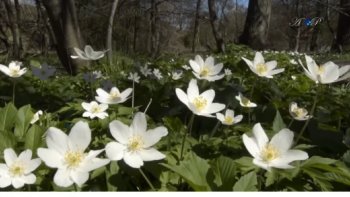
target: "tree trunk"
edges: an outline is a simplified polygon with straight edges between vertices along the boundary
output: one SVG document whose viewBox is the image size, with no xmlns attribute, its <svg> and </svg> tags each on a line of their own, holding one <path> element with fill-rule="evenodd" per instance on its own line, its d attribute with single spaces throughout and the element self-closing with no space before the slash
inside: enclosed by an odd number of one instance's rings
<svg viewBox="0 0 350 197">
<path fill-rule="evenodd" d="M 113 23 L 115 16 L 118 3 L 119 0 L 114 0 L 113 5 L 112 3 L 111 13 L 109 19 L 107 34 L 106 45 L 108 51 L 107 53 L 107 57 L 110 65 L 114 64 L 113 63 L 113 57 L 112 44 L 113 40 L 112 42 L 113 27 Z"/>
<path fill-rule="evenodd" d="M 192 43 L 192 51 L 194 54 L 195 50 L 196 44 L 198 32 L 199 30 L 199 16 L 201 4 L 201 0 L 197 0 L 196 7 L 196 13 L 195 18 L 194 29 Z"/>
<path fill-rule="evenodd" d="M 156 0 L 151 0 L 151 22 L 150 27 L 151 35 L 150 52 L 152 57 L 156 57 L 158 55 L 159 45 L 159 38 L 158 21 L 159 23 L 157 4 L 158 6 L 158 1 Z"/>
<path fill-rule="evenodd" d="M 216 0 L 208 0 L 208 6 L 209 12 L 210 22 L 212 29 L 212 30 L 216 44 L 217 50 L 220 52 L 225 52 L 225 47 L 223 37 L 220 31 L 219 30 L 219 22 L 216 11 L 216 4 L 215 6 Z"/>
<path fill-rule="evenodd" d="M 318 45 L 317 42 L 320 31 L 319 25 L 315 25 L 312 33 L 309 47 L 309 51 L 316 51 L 318 49 Z M 321 16 L 322 8 L 322 4 L 320 2 L 316 2 L 316 7 L 317 11 L 316 12 L 316 16 Z"/>
<path fill-rule="evenodd" d="M 20 32 L 18 24 L 17 17 L 14 13 L 10 0 L 6 0 L 2 1 L 4 2 L 7 13 L 7 15 L 11 31 L 12 35 L 12 54 L 13 58 L 19 59 L 20 57 L 20 52 L 21 48 L 20 47 L 20 43 L 19 32 Z"/>
<path fill-rule="evenodd" d="M 82 48 L 82 43 L 75 7 L 74 0 L 42 0 L 43 4 L 48 14 L 54 35 L 56 51 L 62 64 L 66 70 L 69 74 L 73 75 L 77 74 L 78 70 L 82 68 L 85 65 L 86 61 L 77 60 L 70 57 L 74 53 L 72 48 Z"/>
<path fill-rule="evenodd" d="M 341 52 L 350 50 L 350 1 L 346 0 L 341 0 L 340 2 L 340 6 L 342 10 L 342 11 L 339 15 L 337 32 L 335 48 L 339 51 Z"/>
<path fill-rule="evenodd" d="M 248 10 L 244 30 L 239 39 L 240 43 L 248 45 L 254 49 L 260 50 L 264 48 L 266 45 L 268 35 L 269 27 L 271 12 L 271 0 L 249 0 Z"/>
</svg>

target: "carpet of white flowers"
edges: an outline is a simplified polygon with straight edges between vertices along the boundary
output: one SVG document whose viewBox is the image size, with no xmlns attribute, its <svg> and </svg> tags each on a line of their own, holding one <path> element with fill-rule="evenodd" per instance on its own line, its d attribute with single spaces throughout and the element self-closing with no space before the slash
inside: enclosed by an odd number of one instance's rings
<svg viewBox="0 0 350 197">
<path fill-rule="evenodd" d="M 271 51 L 255 52 L 242 47 L 232 47 L 227 54 L 163 58 L 152 61 L 134 61 L 128 58 L 120 59 L 113 66 L 103 63 L 105 51 L 95 51 L 88 45 L 85 50 L 75 49 L 74 58 L 90 61 L 92 66 L 74 77 L 66 74 L 58 67 L 41 60 L 29 59 L 23 62 L 11 60 L 0 63 L 0 191 L 322 191 L 337 191 L 350 190 L 350 91 L 350 65 L 338 65 L 328 60 L 320 62 L 317 56 L 288 52 L 275 52 Z"/>
</svg>

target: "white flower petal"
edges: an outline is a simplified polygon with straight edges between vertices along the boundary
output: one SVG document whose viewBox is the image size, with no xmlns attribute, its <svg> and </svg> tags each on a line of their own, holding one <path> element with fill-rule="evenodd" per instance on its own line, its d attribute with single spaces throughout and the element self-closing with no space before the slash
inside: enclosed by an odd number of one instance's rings
<svg viewBox="0 0 350 197">
<path fill-rule="evenodd" d="M 191 67 L 194 72 L 199 73 L 200 71 L 200 67 L 197 62 L 193 61 L 194 60 L 189 60 L 189 63 Z"/>
<path fill-rule="evenodd" d="M 275 69 L 277 65 L 277 61 L 273 60 L 275 61 L 270 61 L 265 63 L 266 67 L 267 65 L 267 70 L 270 71 L 274 69 L 274 67 Z"/>
<path fill-rule="evenodd" d="M 321 73 L 321 83 L 326 84 L 335 82 L 339 77 L 339 67 L 332 62 L 328 62 L 323 65 L 324 70 L 324 74 L 322 75 Z"/>
<path fill-rule="evenodd" d="M 178 88 L 177 87 L 175 91 L 178 98 L 178 99 L 188 107 L 188 98 L 185 92 L 182 90 Z"/>
<path fill-rule="evenodd" d="M 209 107 L 205 109 L 205 113 L 211 114 L 214 113 L 221 111 L 225 108 L 225 105 L 224 104 L 216 103 L 212 103 Z"/>
<path fill-rule="evenodd" d="M 131 127 L 130 127 L 133 133 L 136 134 L 141 134 L 145 132 L 146 132 L 147 126 L 146 117 L 144 113 L 139 112 L 135 114 Z"/>
<path fill-rule="evenodd" d="M 11 76 L 9 68 L 7 66 L 0 64 L 0 71 L 9 76 Z"/>
<path fill-rule="evenodd" d="M 270 166 L 266 163 L 256 158 L 253 159 L 253 164 L 254 164 L 266 170 L 270 171 Z"/>
<path fill-rule="evenodd" d="M 274 147 L 279 150 L 280 154 L 284 154 L 286 152 L 291 148 L 293 141 L 294 133 L 288 129 L 286 128 L 284 129 L 283 129 L 273 136 L 270 142 L 270 144 Z"/>
<path fill-rule="evenodd" d="M 124 100 L 124 102 L 131 93 L 132 93 L 133 89 L 131 88 L 129 88 L 125 90 L 121 93 L 120 97 L 121 95 L 122 100 Z"/>
<path fill-rule="evenodd" d="M 269 71 L 268 74 L 269 75 L 271 76 L 274 75 L 284 72 L 285 69 L 283 68 L 279 69 L 277 69 Z"/>
<path fill-rule="evenodd" d="M 213 102 L 215 95 L 215 91 L 212 89 L 208 89 L 210 90 L 207 90 L 200 94 L 200 96 L 201 96 L 207 101 L 207 105 L 209 105 Z"/>
<path fill-rule="evenodd" d="M 72 185 L 73 184 L 73 180 L 70 177 L 70 172 L 68 170 L 62 169 L 58 169 L 55 174 L 54 177 L 54 183 L 59 186 L 62 187 L 68 187 Z"/>
<path fill-rule="evenodd" d="M 306 55 L 305 56 L 306 63 L 307 65 L 307 69 L 312 77 L 312 78 L 316 78 L 316 77 L 318 73 L 319 68 L 316 63 L 310 56 Z"/>
<path fill-rule="evenodd" d="M 42 148 L 38 148 L 37 153 L 39 157 L 43 160 L 46 165 L 52 168 L 58 168 L 62 167 L 63 156 L 59 153 L 56 151 L 52 149 Z"/>
<path fill-rule="evenodd" d="M 253 63 L 254 67 L 259 64 L 264 64 L 265 62 L 265 61 L 261 53 L 260 52 L 256 52 L 255 55 Z"/>
<path fill-rule="evenodd" d="M 41 163 L 41 159 L 38 158 L 28 161 L 25 171 L 26 175 L 27 174 L 33 171 L 38 167 L 39 167 Z"/>
<path fill-rule="evenodd" d="M 234 123 L 237 123 L 242 121 L 243 117 L 243 115 L 236 115 L 238 116 L 234 117 Z"/>
<path fill-rule="evenodd" d="M 243 134 L 243 142 L 245 146 L 248 151 L 254 158 L 258 158 L 260 153 L 260 150 L 256 141 L 256 140 L 250 137 L 249 137 L 245 134 Z"/>
<path fill-rule="evenodd" d="M 144 149 L 139 151 L 138 153 L 144 162 L 145 161 L 151 161 L 164 159 L 166 156 L 164 154 L 153 148 L 149 148 L 151 149 Z"/>
<path fill-rule="evenodd" d="M 132 133 L 130 130 L 130 128 L 122 122 L 115 120 L 109 124 L 110 131 L 115 140 L 123 144 L 127 144 L 130 137 L 131 137 Z"/>
<path fill-rule="evenodd" d="M 76 183 L 80 188 L 87 180 L 88 182 L 89 177 L 89 173 L 87 172 L 73 171 L 71 174 L 71 178 L 75 184 Z"/>
<path fill-rule="evenodd" d="M 4 159 L 7 166 L 11 166 L 17 159 L 17 156 L 15 152 L 12 148 L 8 148 L 4 150 Z"/>
<path fill-rule="evenodd" d="M 204 61 L 200 55 L 196 55 L 195 58 L 195 60 L 200 67 L 204 66 Z"/>
<path fill-rule="evenodd" d="M 285 163 L 287 164 L 294 161 L 301 160 L 305 160 L 309 158 L 308 154 L 306 152 L 299 150 L 288 150 L 288 151 L 281 155 L 281 156 L 278 161 L 273 161 L 273 163 Z"/>
<path fill-rule="evenodd" d="M 91 141 L 91 131 L 87 122 L 79 121 L 73 126 L 68 137 L 69 139 L 69 146 L 71 150 L 77 150 L 82 151 L 86 149 L 90 143 Z"/>
<path fill-rule="evenodd" d="M 68 136 L 62 131 L 61 130 L 54 127 L 50 127 L 47 131 L 46 139 L 46 143 L 49 149 L 52 149 L 56 151 L 62 155 L 68 150 Z"/>
<path fill-rule="evenodd" d="M 115 161 L 120 160 L 122 159 L 124 155 L 124 151 L 127 149 L 126 146 L 121 144 L 117 142 L 111 142 L 106 145 L 105 150 L 107 157 L 111 160 Z"/>
<path fill-rule="evenodd" d="M 163 137 L 167 135 L 168 135 L 168 129 L 162 126 L 154 129 L 149 130 L 145 133 L 142 136 L 142 137 L 144 141 L 144 146 L 142 147 L 146 148 L 150 147 L 157 143 Z"/>
<path fill-rule="evenodd" d="M 35 175 L 31 173 L 32 174 L 27 175 L 22 178 L 25 184 L 34 184 L 36 180 L 36 176 Z"/>
<path fill-rule="evenodd" d="M 199 90 L 197 85 L 197 81 L 198 80 L 192 79 L 189 84 L 187 91 L 187 96 L 189 101 L 191 101 L 197 97 L 199 96 Z"/>
<path fill-rule="evenodd" d="M 219 121 L 222 122 L 225 120 L 225 116 L 221 113 L 216 113 L 216 116 Z"/>
<path fill-rule="evenodd" d="M 258 123 L 254 125 L 253 130 L 253 134 L 259 148 L 259 150 L 261 150 L 265 147 L 269 140 L 267 136 L 260 123 Z"/>
<path fill-rule="evenodd" d="M 136 153 L 126 152 L 123 159 L 126 164 L 133 168 L 141 168 L 139 167 L 143 166 L 143 161 L 141 157 L 141 156 Z"/>
<path fill-rule="evenodd" d="M 15 189 L 16 189 L 20 188 L 24 186 L 24 181 L 21 179 L 17 178 L 13 178 L 12 180 L 12 184 Z"/>
<path fill-rule="evenodd" d="M 4 188 L 10 186 L 12 182 L 11 178 L 9 177 L 1 177 L 0 180 L 0 188 Z"/>
</svg>

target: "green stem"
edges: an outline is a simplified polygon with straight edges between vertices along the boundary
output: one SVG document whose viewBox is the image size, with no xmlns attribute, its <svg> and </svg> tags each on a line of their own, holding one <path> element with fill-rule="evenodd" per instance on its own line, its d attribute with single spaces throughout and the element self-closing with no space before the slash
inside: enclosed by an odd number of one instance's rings
<svg viewBox="0 0 350 197">
<path fill-rule="evenodd" d="M 251 122 L 251 117 L 250 108 L 248 108 L 248 122 L 249 126 Z"/>
<path fill-rule="evenodd" d="M 288 126 L 289 129 L 292 125 L 294 121 L 294 118 L 292 118 Z"/>
<path fill-rule="evenodd" d="M 295 144 L 297 144 L 300 139 L 303 135 L 303 134 L 305 131 L 310 121 L 313 116 L 314 112 L 316 108 L 317 100 L 318 96 L 318 92 L 317 91 L 314 97 L 314 100 L 312 108 L 310 112 L 310 117 L 305 123 L 299 134 L 296 139 Z"/>
<path fill-rule="evenodd" d="M 74 184 L 74 188 L 76 192 L 80 192 L 81 190 L 81 188 L 76 184 Z"/>
<path fill-rule="evenodd" d="M 152 191 L 156 191 L 153 185 L 145 174 L 141 168 L 139 168 L 139 171 L 148 184 L 152 190 Z"/>
<path fill-rule="evenodd" d="M 134 102 L 135 88 L 135 82 L 133 79 L 132 88 L 133 88 L 132 91 L 132 115 L 134 112 Z"/>
<path fill-rule="evenodd" d="M 184 134 L 181 146 L 180 159 L 181 160 L 183 160 L 184 147 L 185 147 L 186 138 L 188 134 L 189 133 L 191 135 L 193 124 L 195 115 L 193 113 L 188 124 L 189 131 L 190 132 L 188 132 Z"/>
<path fill-rule="evenodd" d="M 215 134 L 220 125 L 220 121 L 217 121 L 216 125 L 214 127 L 211 132 L 210 137 L 213 137 Z"/>
<path fill-rule="evenodd" d="M 13 81 L 13 86 L 12 99 L 13 104 L 15 105 L 15 91 L 16 85 L 16 81 Z"/>
</svg>

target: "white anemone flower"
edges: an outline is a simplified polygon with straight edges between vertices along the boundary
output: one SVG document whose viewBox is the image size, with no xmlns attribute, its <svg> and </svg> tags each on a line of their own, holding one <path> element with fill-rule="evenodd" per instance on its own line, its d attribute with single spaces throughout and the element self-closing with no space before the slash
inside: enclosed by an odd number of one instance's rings
<svg viewBox="0 0 350 197">
<path fill-rule="evenodd" d="M 133 90 L 132 88 L 128 88 L 122 92 L 121 93 L 117 87 L 112 87 L 109 93 L 104 90 L 100 88 L 96 90 L 96 93 L 99 95 L 94 98 L 98 101 L 98 102 L 106 104 L 116 104 L 125 102 L 129 97 Z"/>
<path fill-rule="evenodd" d="M 219 75 L 223 67 L 223 64 L 221 63 L 214 65 L 214 58 L 211 56 L 207 57 L 205 61 L 203 60 L 201 56 L 197 55 L 195 56 L 195 60 L 190 60 L 189 62 L 195 76 L 199 79 L 204 79 L 210 81 L 214 81 L 222 79 L 225 75 L 226 74 L 223 74 Z"/>
<path fill-rule="evenodd" d="M 99 150 L 90 150 L 89 152 L 85 152 L 91 141 L 91 131 L 87 123 L 79 120 L 72 128 L 69 135 L 66 134 L 58 128 L 50 127 L 47 131 L 46 138 L 47 148 L 38 148 L 37 153 L 39 157 L 43 160 L 48 167 L 53 168 L 58 168 L 54 176 L 54 183 L 61 187 L 68 187 L 75 183 L 80 187 L 89 179 L 89 172 L 107 164 L 111 161 L 107 159 L 96 158 L 99 154 L 103 152 L 103 149 Z"/>
<path fill-rule="evenodd" d="M 243 142 L 245 146 L 248 151 L 254 158 L 253 163 L 258 166 L 269 171 L 273 168 L 287 169 L 295 167 L 290 165 L 291 162 L 298 160 L 305 160 L 309 158 L 307 153 L 300 150 L 290 149 L 293 143 L 294 133 L 286 128 L 281 130 L 276 134 L 272 138 L 270 142 L 268 138 L 260 123 L 256 123 L 253 128 L 253 136 L 249 137 L 245 134 L 243 134 Z"/>
<path fill-rule="evenodd" d="M 181 71 L 173 71 L 171 74 L 173 80 L 178 80 L 182 78 L 183 72 L 184 71 L 179 70 Z"/>
<path fill-rule="evenodd" d="M 17 61 L 13 61 L 11 62 L 10 62 L 8 67 L 4 65 L 0 64 L 0 71 L 9 76 L 9 77 L 16 78 L 20 77 L 27 72 L 27 68 L 22 68 L 21 70 L 22 62 Z"/>
<path fill-rule="evenodd" d="M 152 74 L 152 70 L 148 68 L 148 64 L 146 64 L 142 67 L 140 67 L 140 71 L 142 75 L 143 74 L 146 78 L 147 76 Z"/>
<path fill-rule="evenodd" d="M 227 125 L 232 125 L 238 123 L 243 119 L 243 115 L 240 115 L 234 116 L 234 111 L 229 109 L 227 109 L 225 113 L 225 115 L 221 113 L 216 113 L 216 116 L 217 118 L 222 124 Z"/>
<path fill-rule="evenodd" d="M 104 57 L 104 53 L 108 50 L 102 51 L 94 51 L 92 47 L 90 45 L 86 45 L 83 51 L 78 48 L 74 48 L 74 50 L 77 55 L 71 55 L 71 58 L 74 59 L 91 60 L 96 60 L 100 59 Z"/>
<path fill-rule="evenodd" d="M 257 107 L 257 104 L 252 102 L 248 99 L 249 98 L 244 97 L 240 92 L 238 96 L 235 96 L 236 100 L 238 100 L 239 101 L 241 106 L 243 107 L 254 108 L 252 107 Z"/>
<path fill-rule="evenodd" d="M 37 111 L 33 116 L 33 118 L 32 118 L 30 123 L 33 124 L 39 120 L 39 118 L 43 113 L 43 111 L 41 110 Z"/>
<path fill-rule="evenodd" d="M 186 70 L 190 70 L 192 68 L 186 65 L 183 65 L 182 68 Z"/>
<path fill-rule="evenodd" d="M 306 75 L 312 80 L 316 82 L 316 83 L 327 84 L 344 80 L 348 78 L 350 78 L 350 65 L 343 66 L 339 68 L 339 66 L 330 61 L 325 63 L 325 64 L 318 66 L 314 60 L 309 56 L 305 55 L 305 58 L 307 67 L 306 69 L 300 60 L 299 61 L 305 72 Z"/>
<path fill-rule="evenodd" d="M 130 80 L 134 81 L 135 83 L 139 83 L 140 77 L 137 72 L 133 73 L 130 72 L 128 78 Z"/>
<path fill-rule="evenodd" d="M 108 105 L 106 104 L 99 104 L 95 101 L 93 101 L 89 103 L 84 102 L 81 104 L 84 109 L 85 110 L 87 110 L 83 113 L 83 117 L 89 117 L 90 119 L 94 119 L 96 117 L 100 118 L 98 119 L 103 119 L 107 117 L 108 117 L 108 115 L 105 111 L 108 109 Z"/>
<path fill-rule="evenodd" d="M 292 102 L 289 107 L 289 111 L 292 117 L 297 120 L 302 121 L 307 120 L 311 118 L 313 117 L 309 115 L 308 116 L 308 111 L 304 108 L 298 107 L 297 103 L 293 102 Z"/>
<path fill-rule="evenodd" d="M 159 80 L 163 78 L 162 74 L 159 69 L 154 69 L 153 72 L 154 76 Z"/>
<path fill-rule="evenodd" d="M 11 185 L 17 189 L 22 187 L 26 184 L 34 184 L 36 180 L 36 176 L 32 172 L 41 164 L 41 160 L 39 158 L 35 159 L 31 159 L 32 157 L 32 151 L 28 149 L 20 153 L 18 158 L 15 152 L 12 148 L 8 148 L 4 150 L 4 156 L 5 164 L 0 164 L 0 188 L 4 188 Z"/>
<path fill-rule="evenodd" d="M 225 71 L 224 72 L 226 76 L 228 76 L 232 75 L 232 71 L 228 68 L 223 70 Z"/>
<path fill-rule="evenodd" d="M 168 134 L 168 130 L 163 126 L 155 128 L 156 129 L 147 130 L 147 125 L 145 113 L 137 112 L 130 127 L 121 122 L 117 120 L 112 121 L 109 125 L 110 131 L 113 137 L 117 141 L 113 141 L 107 144 L 105 149 L 107 157 L 111 160 L 119 160 L 123 159 L 126 164 L 133 168 L 139 168 L 144 165 L 144 161 L 151 161 L 164 159 L 166 156 L 151 146 L 156 144 L 160 139 Z"/>
<path fill-rule="evenodd" d="M 256 52 L 255 55 L 253 62 L 243 57 L 242 58 L 253 72 L 259 76 L 261 77 L 272 78 L 273 78 L 273 75 L 280 73 L 284 71 L 284 68 L 279 69 L 275 69 L 277 65 L 277 61 L 273 61 L 265 62 L 264 58 L 260 52 Z"/>
<path fill-rule="evenodd" d="M 186 105 L 194 114 L 201 116 L 210 117 L 214 117 L 212 114 L 220 111 L 224 109 L 226 105 L 218 103 L 213 103 L 214 98 L 215 96 L 215 92 L 213 89 L 207 90 L 199 95 L 199 90 L 197 84 L 197 80 L 193 79 L 192 79 L 189 84 L 187 91 L 187 95 L 182 89 L 176 88 L 176 94 L 180 101 Z"/>
</svg>

